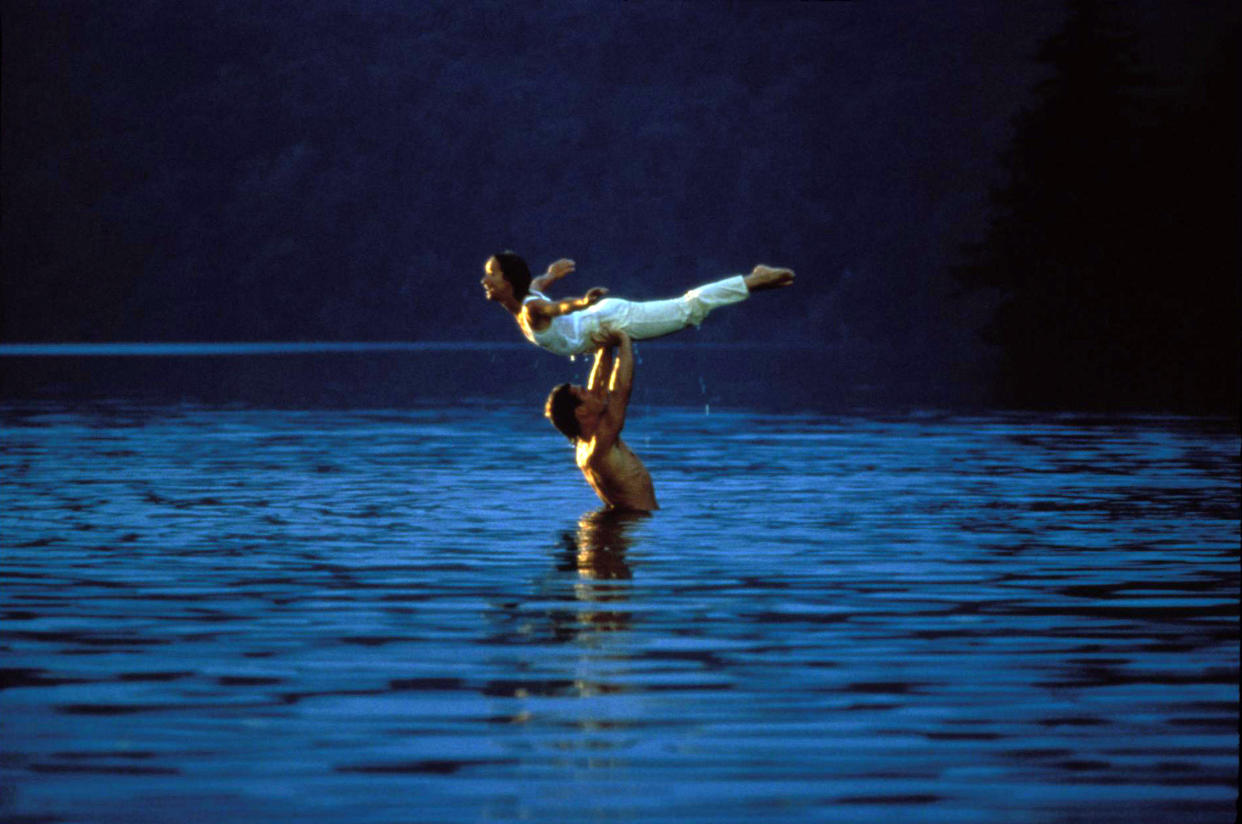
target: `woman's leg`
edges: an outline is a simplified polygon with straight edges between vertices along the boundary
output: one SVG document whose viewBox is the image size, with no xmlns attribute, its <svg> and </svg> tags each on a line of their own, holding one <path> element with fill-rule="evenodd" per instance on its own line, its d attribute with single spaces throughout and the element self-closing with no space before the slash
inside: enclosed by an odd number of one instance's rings
<svg viewBox="0 0 1242 824">
<path fill-rule="evenodd" d="M 692 289 L 680 298 L 639 302 L 616 299 L 605 299 L 587 311 L 596 317 L 591 320 L 604 331 L 625 331 L 631 338 L 641 340 L 654 338 L 673 333 L 692 325 L 698 326 L 711 310 L 743 300 L 750 294 L 743 277 L 738 275 Z"/>
</svg>

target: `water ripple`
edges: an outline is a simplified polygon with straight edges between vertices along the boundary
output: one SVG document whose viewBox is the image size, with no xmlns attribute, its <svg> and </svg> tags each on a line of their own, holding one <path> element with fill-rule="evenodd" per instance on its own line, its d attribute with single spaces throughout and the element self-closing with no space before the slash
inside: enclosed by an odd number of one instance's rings
<svg viewBox="0 0 1242 824">
<path fill-rule="evenodd" d="M 1231 820 L 1237 784 L 1239 535 L 1238 436 L 1213 422 L 1154 417 L 1117 419 L 1022 415 L 816 416 L 647 408 L 635 412 L 625 435 L 651 468 L 664 509 L 652 517 L 625 519 L 598 513 L 565 448 L 527 408 L 487 406 L 346 410 L 23 402 L 1 406 L 2 536 L 1 813 L 12 819 L 123 820 L 139 809 L 151 820 L 179 820 L 208 807 L 227 819 L 379 822 L 396 820 L 879 821 Z"/>
</svg>

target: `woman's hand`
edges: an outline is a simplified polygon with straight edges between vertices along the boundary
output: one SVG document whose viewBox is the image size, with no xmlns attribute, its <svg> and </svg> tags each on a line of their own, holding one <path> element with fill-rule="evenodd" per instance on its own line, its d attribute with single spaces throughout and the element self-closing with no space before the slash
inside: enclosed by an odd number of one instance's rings
<svg viewBox="0 0 1242 824">
<path fill-rule="evenodd" d="M 561 259 L 549 264 L 547 271 L 547 276 L 552 280 L 559 279 L 573 272 L 575 268 L 575 264 L 573 260 L 569 259 Z"/>
</svg>

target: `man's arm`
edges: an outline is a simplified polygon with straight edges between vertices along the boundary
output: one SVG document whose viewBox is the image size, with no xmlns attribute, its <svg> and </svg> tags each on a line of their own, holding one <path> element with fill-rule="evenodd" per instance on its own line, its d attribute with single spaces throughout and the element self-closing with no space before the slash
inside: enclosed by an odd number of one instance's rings
<svg viewBox="0 0 1242 824">
<path fill-rule="evenodd" d="M 609 393 L 605 408 L 595 433 L 594 448 L 597 454 L 605 454 L 615 441 L 623 427 L 632 389 L 634 370 L 634 361 L 630 337 L 621 331 L 614 335 L 617 349 L 616 361 L 613 367 L 609 385 Z"/>
<path fill-rule="evenodd" d="M 597 348 L 594 364 L 587 383 L 587 391 L 603 393 L 605 389 L 605 383 L 610 377 L 613 367 L 612 340 Z"/>
</svg>

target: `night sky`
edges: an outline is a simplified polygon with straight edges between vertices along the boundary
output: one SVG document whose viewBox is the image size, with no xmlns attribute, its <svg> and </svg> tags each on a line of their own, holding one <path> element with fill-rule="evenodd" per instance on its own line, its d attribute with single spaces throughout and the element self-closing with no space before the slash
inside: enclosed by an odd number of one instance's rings
<svg viewBox="0 0 1242 824">
<path fill-rule="evenodd" d="M 1060 70 L 1040 50 L 1065 27 L 1074 4 L 1045 0 L 933 3 L 466 3 L 40 2 L 5 0 L 3 18 L 3 341 L 517 340 L 510 319 L 483 300 L 477 281 L 487 255 L 511 247 L 539 269 L 558 256 L 574 257 L 580 269 L 558 294 L 603 284 L 631 298 L 669 297 L 699 282 L 765 262 L 797 269 L 797 288 L 712 317 L 700 340 L 775 341 L 876 352 L 887 368 L 927 371 L 998 362 L 997 345 L 984 340 L 1008 285 L 964 289 L 956 273 L 970 244 L 986 240 L 1012 172 L 1021 112 L 1037 108 Z M 1144 1 L 1107 6 L 1137 70 L 1135 99 L 1158 100 L 1164 130 L 1187 110 L 1238 29 L 1235 4 Z M 1230 189 L 1204 209 L 1236 210 L 1236 160 L 1222 157 Z M 1145 168 L 1177 164 L 1179 150 L 1142 155 Z M 1210 270 L 1233 265 L 1214 247 L 1199 256 Z M 1236 116 L 1236 103 L 1198 106 Z"/>
</svg>

